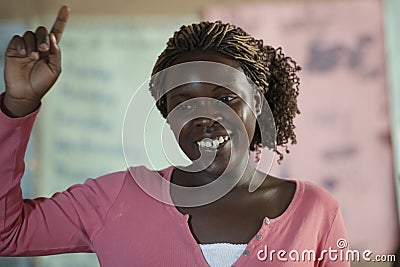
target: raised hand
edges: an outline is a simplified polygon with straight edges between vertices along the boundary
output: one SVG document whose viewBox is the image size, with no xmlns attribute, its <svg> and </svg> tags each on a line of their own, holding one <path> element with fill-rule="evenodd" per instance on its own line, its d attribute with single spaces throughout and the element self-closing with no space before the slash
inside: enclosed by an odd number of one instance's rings
<svg viewBox="0 0 400 267">
<path fill-rule="evenodd" d="M 4 74 L 6 86 L 2 109 L 10 116 L 19 117 L 25 116 L 37 109 L 43 96 L 46 94 L 56 81 L 61 71 L 61 54 L 58 44 L 68 20 L 70 11 L 68 7 L 64 6 L 59 11 L 57 18 L 50 32 L 43 26 L 38 27 L 35 32 L 29 31 L 25 32 L 22 37 L 17 35 L 12 38 L 5 52 L 5 67 Z"/>
</svg>

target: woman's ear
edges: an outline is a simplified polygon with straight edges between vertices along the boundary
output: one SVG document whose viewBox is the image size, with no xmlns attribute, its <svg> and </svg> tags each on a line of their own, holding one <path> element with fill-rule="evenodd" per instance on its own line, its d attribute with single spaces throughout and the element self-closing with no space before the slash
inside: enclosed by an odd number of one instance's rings
<svg viewBox="0 0 400 267">
<path fill-rule="evenodd" d="M 263 99 L 263 95 L 260 90 L 256 89 L 254 89 L 253 92 L 254 106 L 254 110 L 256 114 L 257 118 L 261 113 L 262 111 Z"/>
</svg>

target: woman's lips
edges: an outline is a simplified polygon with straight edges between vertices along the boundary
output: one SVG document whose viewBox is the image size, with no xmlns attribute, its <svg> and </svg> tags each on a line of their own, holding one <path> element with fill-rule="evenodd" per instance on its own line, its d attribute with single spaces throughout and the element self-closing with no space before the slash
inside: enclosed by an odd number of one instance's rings
<svg viewBox="0 0 400 267">
<path fill-rule="evenodd" d="M 228 141 L 230 140 L 230 139 L 229 135 L 221 135 L 214 138 L 204 138 L 200 141 L 198 141 L 196 142 L 199 147 L 206 149 L 217 149 L 222 146 Z"/>
<path fill-rule="evenodd" d="M 196 142 L 197 146 L 201 149 L 206 150 L 213 150 L 218 149 L 222 147 L 228 142 L 231 140 L 231 135 L 229 134 L 224 134 L 220 135 L 216 135 L 215 137 L 205 137 L 199 141 Z"/>
</svg>

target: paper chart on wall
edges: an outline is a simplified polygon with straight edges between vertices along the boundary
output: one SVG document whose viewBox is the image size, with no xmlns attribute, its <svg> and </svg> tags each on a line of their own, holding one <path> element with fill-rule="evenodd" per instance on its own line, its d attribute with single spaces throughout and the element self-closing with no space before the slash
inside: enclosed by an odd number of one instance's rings
<svg viewBox="0 0 400 267">
<path fill-rule="evenodd" d="M 280 176 L 314 181 L 333 193 L 340 202 L 342 211 L 349 235 L 350 246 L 355 249 L 370 249 L 377 253 L 393 252 L 397 241 L 397 221 L 393 183 L 392 153 L 391 149 L 387 97 L 387 91 L 385 87 L 385 67 L 382 34 L 382 12 L 379 1 L 369 1 L 289 2 L 277 2 L 262 4 L 253 4 L 209 7 L 204 13 L 205 19 L 226 21 L 239 26 L 256 37 L 275 47 L 282 47 L 284 52 L 295 59 L 302 66 L 299 102 L 301 114 L 295 121 L 298 144 L 290 148 L 290 154 L 285 156 L 282 165 L 273 167 L 272 174 Z"/>
</svg>

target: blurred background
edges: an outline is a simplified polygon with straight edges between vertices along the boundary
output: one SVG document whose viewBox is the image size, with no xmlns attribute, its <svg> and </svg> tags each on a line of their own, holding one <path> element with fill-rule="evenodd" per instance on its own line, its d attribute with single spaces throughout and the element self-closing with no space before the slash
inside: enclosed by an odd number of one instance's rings
<svg viewBox="0 0 400 267">
<path fill-rule="evenodd" d="M 237 25 L 266 44 L 283 48 L 284 53 L 297 61 L 302 66 L 299 105 L 302 114 L 295 120 L 298 145 L 289 146 L 290 154 L 286 154 L 282 164 L 273 163 L 271 173 L 278 176 L 312 181 L 321 185 L 338 199 L 348 232 L 350 248 L 361 251 L 369 249 L 376 255 L 393 255 L 399 247 L 399 225 L 398 198 L 400 190 L 400 54 L 400 0 L 216 0 L 194 1 L 172 0 L 163 3 L 152 0 L 143 1 L 125 0 L 69 1 L 51 0 L 0 0 L 0 65 L 3 70 L 4 52 L 8 42 L 14 34 L 21 34 L 28 29 L 33 30 L 39 25 L 51 26 L 61 5 L 68 4 L 73 11 L 62 40 L 63 71 L 53 90 L 46 96 L 26 155 L 27 169 L 23 182 L 24 197 L 50 196 L 88 178 L 127 168 L 122 147 L 122 131 L 125 111 L 132 97 L 142 85 L 146 85 L 153 65 L 169 38 L 181 25 L 204 20 L 220 20 Z M 95 255 L 75 254 L 32 258 L 0 258 L 0 266 L 33 267 L 99 267 Z M 155 165 L 149 167 L 159 169 L 167 166 L 168 162 L 159 150 L 160 133 L 150 130 L 145 135 L 149 138 L 148 149 Z M 127 161 L 129 165 L 143 164 L 142 159 L 148 156 L 142 151 L 139 140 L 135 158 Z M 351 266 L 394 266 L 392 262 L 361 262 Z M 149 122 L 149 129 L 163 123 L 160 115 L 155 115 Z M 270 163 L 261 162 L 259 167 L 267 172 L 270 168 Z M 153 105 L 150 95 L 142 101 L 144 106 Z M 138 107 L 138 118 L 145 116 Z M 5 87 L 1 76 L 0 87 Z"/>
</svg>

